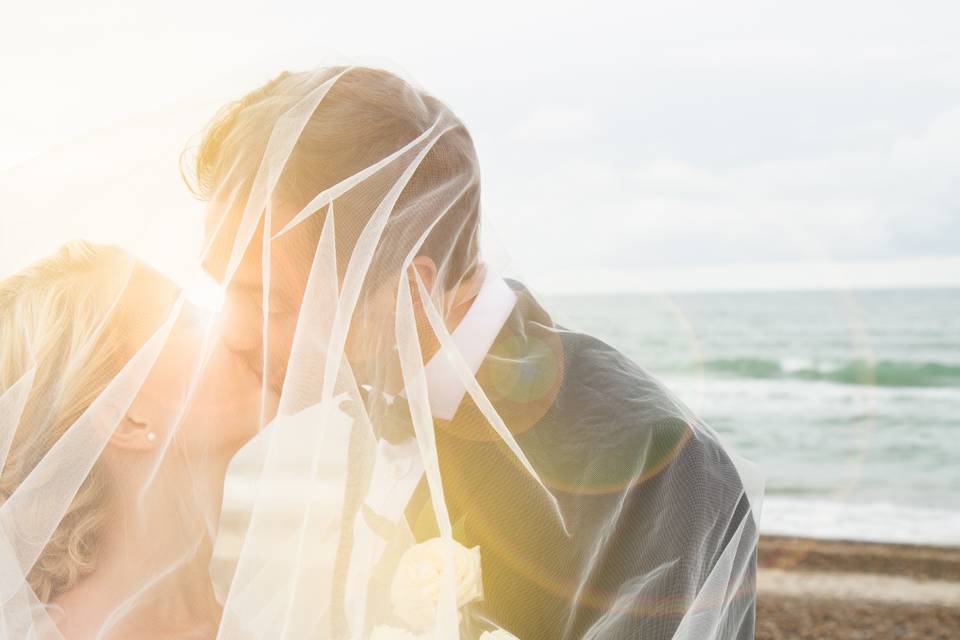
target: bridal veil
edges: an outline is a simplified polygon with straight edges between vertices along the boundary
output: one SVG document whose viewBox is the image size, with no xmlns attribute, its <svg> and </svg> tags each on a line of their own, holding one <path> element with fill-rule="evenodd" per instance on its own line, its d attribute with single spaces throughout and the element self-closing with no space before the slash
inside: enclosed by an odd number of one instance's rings
<svg viewBox="0 0 960 640">
<path fill-rule="evenodd" d="M 260 431 L 230 467 L 222 518 L 194 528 L 198 547 L 216 540 L 211 572 L 223 605 L 217 638 L 503 638 L 548 624 L 565 638 L 653 637 L 697 640 L 732 637 L 753 614 L 758 517 L 763 483 L 753 466 L 728 449 L 714 432 L 642 367 L 560 325 L 529 290 L 492 269 L 481 250 L 481 167 L 467 128 L 441 100 L 396 74 L 365 67 L 330 66 L 310 72 L 284 74 L 220 110 L 181 160 L 158 169 L 174 177 L 180 169 L 199 198 L 192 206 L 205 241 L 197 260 L 225 291 L 224 309 L 204 323 L 204 334 L 169 401 L 177 406 L 156 453 L 143 464 L 157 468 L 177 451 L 177 424 L 205 372 L 214 344 L 223 335 L 262 380 L 262 396 L 279 395 L 278 408 L 260 402 Z M 87 319 L 92 334 L 52 366 L 29 331 L 3 336 L 0 412 L 0 633 L 3 638 L 58 638 L 49 585 L 39 592 L 52 553 L 80 553 L 84 560 L 56 584 L 71 584 L 96 570 L 96 535 L 87 540 L 71 516 L 92 491 L 110 491 L 90 479 L 111 435 L 190 307 L 186 293 L 171 301 L 132 351 L 108 369 L 92 366 L 112 314 L 129 302 L 136 263 L 119 260 L 107 270 L 102 318 Z M 466 306 L 492 287 L 511 300 L 480 354 L 457 334 Z M 118 602 L 109 624 L 135 610 L 183 557 L 170 557 Z M 79 371 L 110 374 L 93 397 L 80 397 L 69 384 Z M 124 218 L 138 217 L 138 202 L 151 200 L 152 178 L 125 190 Z M 143 473 L 141 485 L 125 488 L 145 503 L 156 498 L 160 473 Z M 49 196 L 36 206 L 36 227 L 16 232 L 50 234 L 43 212 L 65 204 Z M 181 488 L 184 518 L 195 517 L 189 483 Z M 543 533 L 519 530 L 533 513 Z M 56 443 L 38 444 L 59 423 Z M 92 182 L 77 187 L 109 191 L 113 186 Z M 0 313 L 13 303 L 0 291 Z"/>
</svg>

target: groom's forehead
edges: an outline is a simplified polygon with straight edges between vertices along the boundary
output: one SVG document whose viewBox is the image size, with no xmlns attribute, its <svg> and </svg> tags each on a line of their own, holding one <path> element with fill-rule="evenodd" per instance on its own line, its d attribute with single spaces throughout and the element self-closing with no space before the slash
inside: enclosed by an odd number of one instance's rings
<svg viewBox="0 0 960 640">
<path fill-rule="evenodd" d="M 263 290 L 264 267 L 263 262 L 263 234 L 261 223 L 245 247 L 238 248 L 240 259 L 228 281 L 225 281 L 227 267 L 234 252 L 234 245 L 239 243 L 235 233 L 219 238 L 214 238 L 203 261 L 203 268 L 226 289 L 255 293 Z M 293 303 L 302 296 L 313 260 L 313 251 L 304 251 L 304 240 L 295 231 L 273 239 L 270 244 L 270 262 L 268 274 L 272 296 L 279 296 L 278 303 Z"/>
<path fill-rule="evenodd" d="M 222 222 L 211 230 L 210 217 L 208 213 L 207 226 L 205 237 L 207 245 L 204 252 L 202 264 L 205 271 L 221 285 L 226 286 L 237 280 L 249 280 L 255 276 L 258 280 L 261 271 L 262 245 L 262 230 L 258 228 L 244 247 L 242 238 L 238 237 L 238 222 L 230 219 L 238 216 L 227 216 Z M 240 252 L 240 260 L 232 274 L 227 273 L 236 252 Z M 230 282 L 225 281 L 229 276 Z"/>
<path fill-rule="evenodd" d="M 226 208 L 221 202 L 211 201 L 208 206 L 204 227 L 205 245 L 203 268 L 217 281 L 226 286 L 227 270 L 239 252 L 239 262 L 235 264 L 236 269 L 230 278 L 231 281 L 259 282 L 262 276 L 262 263 L 264 236 L 263 230 L 264 218 L 262 213 L 258 215 L 251 235 L 249 222 L 241 229 L 241 222 L 244 212 L 238 204 Z M 306 259 L 308 266 L 312 259 L 312 251 L 304 252 L 302 234 L 295 230 L 270 240 L 271 267 L 287 270 L 291 267 L 296 267 L 298 262 Z M 278 223 L 290 216 L 284 210 L 274 210 L 272 228 L 278 229 Z"/>
</svg>

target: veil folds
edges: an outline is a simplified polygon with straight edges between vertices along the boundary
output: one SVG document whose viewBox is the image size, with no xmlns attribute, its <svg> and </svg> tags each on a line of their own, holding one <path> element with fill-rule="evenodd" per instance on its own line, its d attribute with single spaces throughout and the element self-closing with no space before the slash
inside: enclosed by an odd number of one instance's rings
<svg viewBox="0 0 960 640">
<path fill-rule="evenodd" d="M 182 535 L 103 619 L 103 638 L 152 598 L 157 586 L 207 552 L 218 601 L 217 638 L 628 638 L 752 638 L 757 521 L 763 483 L 753 466 L 726 448 L 715 432 L 642 368 L 599 341 L 559 325 L 523 283 L 502 277 L 480 251 L 480 171 L 466 126 L 440 100 L 393 73 L 362 67 L 327 67 L 312 72 L 283 75 L 220 111 L 199 145 L 185 156 L 192 187 L 206 202 L 203 266 L 222 285 L 226 300 L 219 319 L 194 323 L 195 349 L 178 351 L 187 362 L 157 446 L 146 455 L 129 503 L 149 515 L 176 492 L 168 482 L 189 482 L 219 458 L 201 447 L 185 452 L 179 433 L 204 390 L 225 347 L 236 367 L 258 374 L 257 433 L 230 466 L 222 508 L 196 484 L 180 485 L 175 512 L 185 519 Z M 112 437 L 191 311 L 182 293 L 154 314 L 155 321 L 61 434 L 12 484 L 0 508 L 0 638 L 57 637 L 57 610 L 27 579 L 110 445 Z M 36 388 L 36 373 L 50 354 L 35 353 L 3 380 L 0 414 L 0 466 L 23 433 L 43 433 L 65 391 Z M 116 304 L 129 304 L 131 276 L 111 291 L 115 304 L 103 305 L 103 325 L 113 322 Z M 39 403 L 51 409 L 39 424 L 24 425 L 24 410 Z M 65 361 L 50 380 L 71 380 L 75 366 Z M 83 363 L 90 350 L 76 345 L 71 355 Z"/>
</svg>

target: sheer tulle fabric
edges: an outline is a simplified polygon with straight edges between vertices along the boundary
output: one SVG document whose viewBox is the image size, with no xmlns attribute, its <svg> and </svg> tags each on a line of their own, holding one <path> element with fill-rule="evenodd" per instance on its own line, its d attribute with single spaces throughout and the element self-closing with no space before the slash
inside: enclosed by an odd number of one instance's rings
<svg viewBox="0 0 960 640">
<path fill-rule="evenodd" d="M 240 120 L 259 110 L 274 122 L 269 130 L 224 149 L 213 174 L 197 176 L 208 188 L 207 246 L 201 259 L 226 289 L 254 273 L 264 286 L 257 296 L 260 344 L 253 350 L 265 394 L 280 392 L 276 414 L 262 402 L 259 432 L 230 468 L 223 518 L 195 528 L 198 546 L 217 540 L 211 571 L 223 601 L 217 638 L 477 638 L 500 629 L 522 638 L 743 638 L 754 614 L 757 523 L 763 479 L 649 373 L 600 342 L 558 325 L 531 292 L 516 281 L 504 280 L 517 301 L 480 367 L 459 345 L 446 322 L 460 302 L 450 292 L 479 287 L 500 276 L 484 263 L 466 213 L 479 207 L 480 169 L 466 128 L 445 105 L 404 80 L 384 79 L 381 108 L 415 114 L 407 132 L 338 131 L 338 119 L 353 83 L 377 78 L 377 70 L 338 66 L 284 78 L 261 101 L 234 107 Z M 186 304 L 180 298 L 102 391 L 0 504 L 0 638 L 57 638 L 56 612 L 33 592 L 27 578 L 182 317 Z M 48 412 L 24 409 L 39 397 L 54 408 L 58 390 L 34 388 L 34 362 L 5 381 L 0 400 L 0 466 L 18 432 L 35 433 L 45 425 L 24 425 L 24 417 L 41 420 Z M 177 424 L 205 372 L 222 324 L 210 322 L 187 370 L 192 374 L 171 402 L 181 403 L 150 464 L 177 455 Z M 295 176 L 293 167 L 328 162 L 308 135 L 327 130 L 326 143 L 359 134 L 362 139 L 339 154 L 318 184 Z M 436 357 L 445 360 L 448 381 L 464 391 L 454 416 L 438 416 L 426 365 Z M 108 626 L 151 598 L 151 587 L 183 559 L 154 558 L 153 576 L 118 604 Z M 392 468 L 393 483 L 380 483 L 385 456 L 402 449 L 409 476 Z M 158 471 L 128 490 L 152 501 L 165 478 Z M 414 263 L 427 246 L 436 270 L 429 278 Z M 190 509 L 190 486 L 181 487 L 184 518 L 202 517 Z M 277 336 L 279 316 L 288 332 Z"/>
</svg>

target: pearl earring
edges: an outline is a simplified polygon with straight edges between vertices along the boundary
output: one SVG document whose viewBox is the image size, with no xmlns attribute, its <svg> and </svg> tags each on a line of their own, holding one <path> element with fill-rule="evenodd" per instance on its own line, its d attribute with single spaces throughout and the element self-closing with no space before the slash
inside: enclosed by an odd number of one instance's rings
<svg viewBox="0 0 960 640">
<path fill-rule="evenodd" d="M 152 443 L 156 442 L 157 438 L 157 434 L 151 431 L 148 431 L 145 436 L 148 442 Z"/>
</svg>

